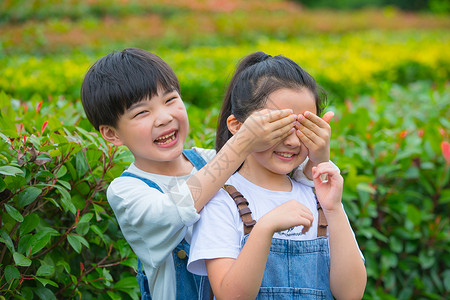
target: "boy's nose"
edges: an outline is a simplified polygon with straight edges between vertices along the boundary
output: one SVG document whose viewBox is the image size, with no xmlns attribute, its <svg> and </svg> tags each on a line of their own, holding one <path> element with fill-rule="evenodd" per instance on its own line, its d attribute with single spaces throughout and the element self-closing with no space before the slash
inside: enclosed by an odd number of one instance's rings
<svg viewBox="0 0 450 300">
<path fill-rule="evenodd" d="M 155 126 L 160 127 L 158 126 L 163 126 L 169 123 L 173 120 L 173 116 L 167 111 L 163 110 L 159 110 L 157 113 L 155 121 Z"/>
<path fill-rule="evenodd" d="M 299 147 L 301 145 L 301 141 L 300 140 L 295 132 L 292 133 L 284 139 L 283 144 L 288 147 L 293 148 Z"/>
</svg>

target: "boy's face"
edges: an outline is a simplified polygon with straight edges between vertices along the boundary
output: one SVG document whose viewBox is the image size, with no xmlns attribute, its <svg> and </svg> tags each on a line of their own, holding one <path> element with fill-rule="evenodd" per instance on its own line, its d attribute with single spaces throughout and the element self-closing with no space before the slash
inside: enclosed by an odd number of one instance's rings
<svg viewBox="0 0 450 300">
<path fill-rule="evenodd" d="M 116 128 L 111 129 L 114 133 L 114 138 L 112 139 L 101 130 L 103 136 L 109 141 L 116 145 L 126 145 L 133 154 L 135 158 L 135 165 L 142 170 L 149 172 L 156 172 L 165 166 L 167 167 L 167 163 L 180 158 L 188 132 L 189 126 L 186 109 L 180 96 L 176 90 L 166 91 L 158 88 L 158 94 L 149 99 L 133 104 L 119 119 Z"/>
<path fill-rule="evenodd" d="M 265 172 L 280 174 L 287 174 L 304 161 L 308 154 L 308 150 L 298 137 L 294 132 L 279 143 L 266 151 L 252 153 L 245 162 L 244 166 L 252 168 L 260 169 L 261 174 Z M 265 108 L 276 110 L 277 109 L 292 109 L 296 115 L 302 114 L 306 111 L 316 113 L 316 107 L 314 97 L 308 89 L 304 88 L 300 90 L 283 88 L 271 93 L 268 98 Z"/>
</svg>

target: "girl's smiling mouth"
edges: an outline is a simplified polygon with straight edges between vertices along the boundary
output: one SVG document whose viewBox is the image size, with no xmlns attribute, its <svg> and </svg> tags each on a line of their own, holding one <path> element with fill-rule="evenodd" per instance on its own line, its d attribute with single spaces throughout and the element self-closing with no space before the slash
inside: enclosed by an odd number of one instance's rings
<svg viewBox="0 0 450 300">
<path fill-rule="evenodd" d="M 159 146 L 168 147 L 172 146 L 177 139 L 177 131 L 175 130 L 170 133 L 162 136 L 161 136 L 154 140 L 154 143 L 158 145 Z"/>
<path fill-rule="evenodd" d="M 280 152 L 274 151 L 275 155 L 277 155 L 277 157 L 283 160 L 290 160 L 294 159 L 294 157 L 298 154 L 287 152 Z"/>
</svg>

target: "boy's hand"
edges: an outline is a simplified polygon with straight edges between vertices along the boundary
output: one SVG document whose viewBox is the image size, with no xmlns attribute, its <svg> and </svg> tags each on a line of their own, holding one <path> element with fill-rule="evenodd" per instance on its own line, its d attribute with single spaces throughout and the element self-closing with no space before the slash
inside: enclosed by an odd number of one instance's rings
<svg viewBox="0 0 450 300">
<path fill-rule="evenodd" d="M 341 208 L 342 195 L 343 187 L 343 178 L 335 166 L 329 162 L 320 163 L 317 167 L 312 167 L 312 172 L 315 188 L 316 194 L 321 206 L 325 213 L 333 211 Z M 323 182 L 319 176 L 323 174 L 328 174 L 328 181 Z"/>
<path fill-rule="evenodd" d="M 267 226 L 268 230 L 273 234 L 273 233 L 289 229 L 296 226 L 303 225 L 304 227 L 302 231 L 304 234 L 308 231 L 312 224 L 313 220 L 313 215 L 307 207 L 300 203 L 294 200 L 290 200 L 275 208 L 271 211 L 262 217 L 257 223 L 260 226 Z"/>
<path fill-rule="evenodd" d="M 310 112 L 306 111 L 303 115 L 299 114 L 297 119 L 299 124 L 296 125 L 298 130 L 296 132 L 302 143 L 306 146 L 309 151 L 308 156 L 313 165 L 316 166 L 323 162 L 328 162 L 330 159 L 330 143 L 331 129 L 329 123 L 335 114 L 331 111 L 326 113 L 322 118 Z"/>
<path fill-rule="evenodd" d="M 289 109 L 280 110 L 276 110 L 262 109 L 264 110 L 257 111 L 252 114 L 245 120 L 237 134 L 244 135 L 239 138 L 249 143 L 248 147 L 249 153 L 264 151 L 270 148 L 278 143 L 293 132 L 295 131 L 294 126 L 295 125 L 297 116 Z"/>
</svg>

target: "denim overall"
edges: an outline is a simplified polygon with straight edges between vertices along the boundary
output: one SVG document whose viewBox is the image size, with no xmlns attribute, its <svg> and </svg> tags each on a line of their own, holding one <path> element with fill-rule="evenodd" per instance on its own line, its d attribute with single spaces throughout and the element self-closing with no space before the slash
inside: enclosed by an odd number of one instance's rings
<svg viewBox="0 0 450 300">
<path fill-rule="evenodd" d="M 326 230 L 327 222 L 319 202 L 317 200 L 318 216 L 318 238 L 311 240 L 293 240 L 272 238 L 270 249 L 259 292 L 256 298 L 258 300 L 291 300 L 300 299 L 304 300 L 323 299 L 333 299 L 329 284 L 329 279 L 330 259 L 328 238 L 326 236 Z M 241 250 L 243 248 L 256 221 L 252 218 L 247 199 L 231 185 L 225 185 L 223 188 L 227 191 L 236 204 L 244 226 L 243 227 L 245 235 L 241 243 Z"/>
<path fill-rule="evenodd" d="M 330 264 L 328 240 L 326 237 L 318 237 L 318 239 L 297 241 L 273 238 L 262 281 L 261 287 L 256 299 L 261 300 L 271 299 L 284 300 L 302 299 L 302 300 L 325 299 L 333 299 L 329 285 L 329 272 Z M 242 247 L 247 240 L 248 235 L 243 238 Z"/>
<path fill-rule="evenodd" d="M 184 254 L 189 254 L 190 245 L 183 239 L 172 252 L 176 275 L 176 299 L 181 300 L 188 300 L 193 299 L 206 300 L 210 300 L 210 285 L 207 277 L 195 275 L 187 271 L 187 265 L 188 259 L 187 255 L 179 257 L 179 251 L 184 250 Z M 138 259 L 138 268 L 136 277 L 138 282 L 141 294 L 141 300 L 151 300 L 147 277 L 143 272 L 141 260 Z M 193 149 L 184 149 L 183 153 L 188 160 L 194 165 L 197 170 L 201 169 L 207 162 Z M 148 179 L 136 175 L 129 172 L 125 172 L 120 175 L 123 176 L 127 176 L 136 178 L 142 180 L 150 187 L 158 190 L 163 193 L 162 189 L 154 182 Z"/>
</svg>

